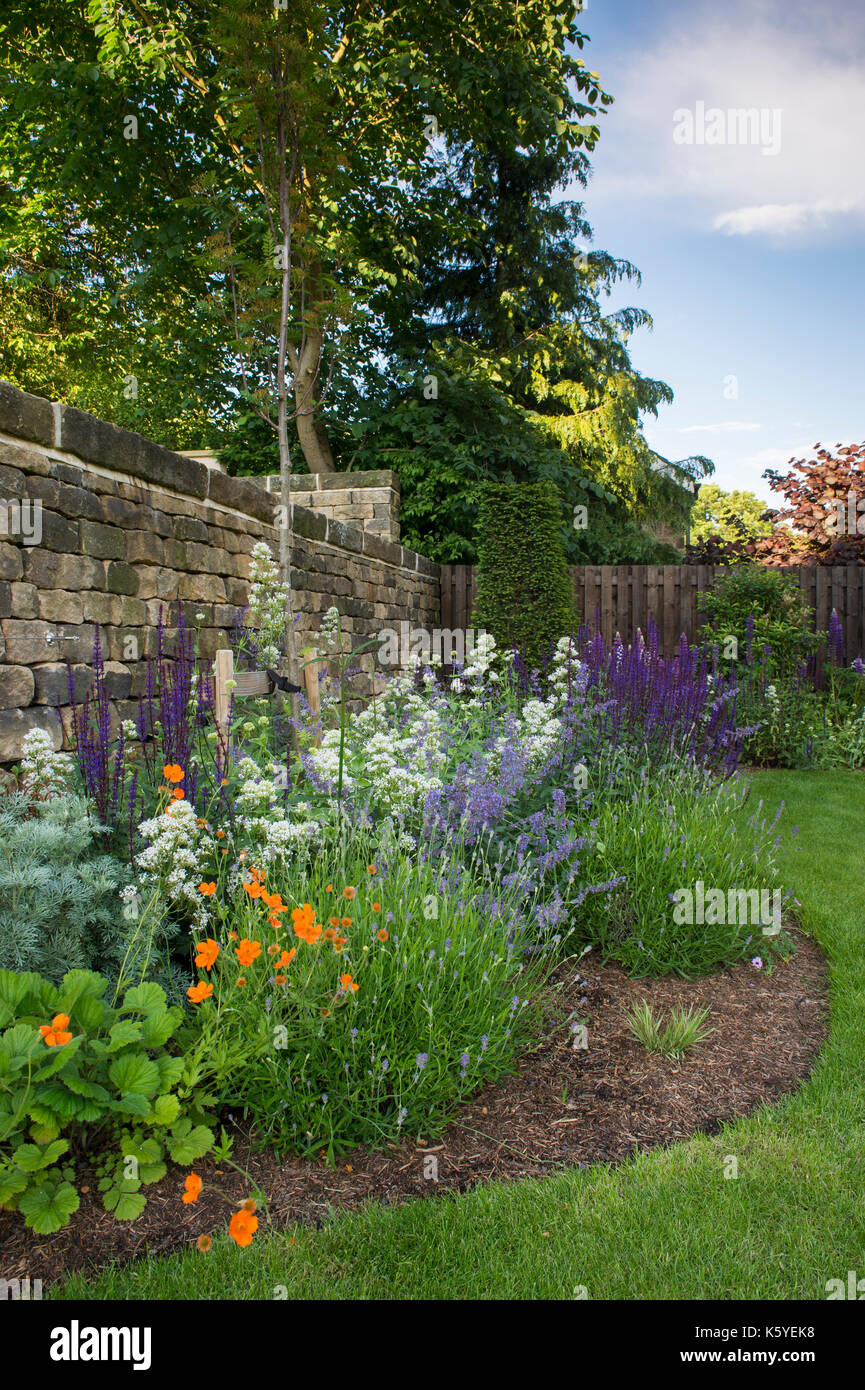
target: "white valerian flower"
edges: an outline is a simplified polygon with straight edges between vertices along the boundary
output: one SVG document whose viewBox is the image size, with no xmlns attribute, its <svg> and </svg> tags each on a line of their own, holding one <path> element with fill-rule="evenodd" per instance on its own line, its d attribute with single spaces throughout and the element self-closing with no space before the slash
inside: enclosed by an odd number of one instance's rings
<svg viewBox="0 0 865 1390">
<path fill-rule="evenodd" d="M 135 864 L 139 874 L 139 883 L 142 888 L 160 888 L 170 902 L 193 904 L 199 917 L 206 915 L 206 905 L 197 888 L 212 850 L 212 838 L 206 829 L 199 826 L 194 807 L 188 800 L 172 801 L 161 815 L 142 822 L 139 826 L 139 833 L 148 844 L 136 856 Z"/>
<path fill-rule="evenodd" d="M 22 750 L 23 754 L 20 766 L 20 788 L 36 799 L 45 800 L 64 795 L 68 792 L 73 760 L 69 755 L 55 751 L 52 735 L 46 730 L 32 729 L 25 737 Z"/>
</svg>

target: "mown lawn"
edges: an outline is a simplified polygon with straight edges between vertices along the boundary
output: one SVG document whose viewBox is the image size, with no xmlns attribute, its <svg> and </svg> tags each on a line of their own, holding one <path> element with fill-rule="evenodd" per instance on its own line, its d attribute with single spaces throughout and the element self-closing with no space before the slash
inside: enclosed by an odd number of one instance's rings
<svg viewBox="0 0 865 1390">
<path fill-rule="evenodd" d="M 754 793 L 774 809 L 782 798 L 788 805 L 780 828 L 799 825 L 798 849 L 783 856 L 784 876 L 801 902 L 800 920 L 827 952 L 832 971 L 831 1036 L 810 1080 L 794 1097 L 727 1127 L 720 1135 L 645 1154 L 617 1169 L 602 1167 L 508 1185 L 500 1184 L 453 1198 L 421 1199 L 394 1210 L 373 1205 L 362 1213 L 337 1216 L 325 1229 L 262 1239 L 243 1252 L 224 1238 L 206 1255 L 196 1251 L 108 1271 L 89 1283 L 77 1277 L 47 1295 L 91 1299 L 349 1298 L 438 1299 L 570 1299 L 582 1285 L 589 1299 L 824 1299 L 827 1279 L 865 1276 L 865 776 L 858 774 L 773 772 L 754 777 Z M 738 1156 L 738 1179 L 724 1179 L 727 1155 Z"/>
</svg>

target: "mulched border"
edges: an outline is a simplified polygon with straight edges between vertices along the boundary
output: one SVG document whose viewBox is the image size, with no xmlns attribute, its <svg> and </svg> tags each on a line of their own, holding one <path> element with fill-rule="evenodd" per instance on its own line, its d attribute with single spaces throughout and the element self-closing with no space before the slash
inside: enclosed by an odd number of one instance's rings
<svg viewBox="0 0 865 1390">
<path fill-rule="evenodd" d="M 357 1149 L 332 1168 L 321 1162 L 292 1158 L 280 1164 L 269 1151 L 254 1151 L 248 1136 L 236 1128 L 233 1158 L 269 1198 L 259 1231 L 321 1224 L 341 1209 L 355 1209 L 370 1201 L 394 1205 L 411 1198 L 465 1190 L 485 1182 L 544 1176 L 562 1167 L 623 1161 L 636 1152 L 676 1142 L 697 1133 L 716 1134 L 724 1123 L 794 1090 L 805 1080 L 828 1033 L 827 965 L 814 941 L 790 928 L 796 954 L 776 965 L 771 976 L 745 963 L 692 982 L 675 977 L 632 979 L 614 964 L 593 969 L 590 956 L 559 971 L 543 999 L 544 1039 L 520 1059 L 518 1071 L 465 1103 L 438 1140 L 408 1139 L 382 1150 Z M 118 1223 L 103 1208 L 94 1183 L 79 1165 L 80 1208 L 68 1227 L 47 1238 L 32 1235 L 18 1213 L 0 1212 L 0 1276 L 41 1278 L 45 1287 L 73 1271 L 92 1272 L 111 1263 L 170 1253 L 226 1228 L 228 1216 L 249 1194 L 249 1183 L 232 1169 L 206 1159 L 193 1165 L 206 1184 L 196 1205 L 180 1203 L 186 1170 L 172 1166 L 166 1178 L 149 1188 L 147 1208 L 135 1223 Z M 656 1012 L 676 1006 L 709 1005 L 712 1035 L 678 1063 L 647 1053 L 627 1028 L 626 1012 L 645 998 Z M 570 1024 L 576 1017 L 588 1027 L 588 1049 L 574 1049 Z"/>
</svg>

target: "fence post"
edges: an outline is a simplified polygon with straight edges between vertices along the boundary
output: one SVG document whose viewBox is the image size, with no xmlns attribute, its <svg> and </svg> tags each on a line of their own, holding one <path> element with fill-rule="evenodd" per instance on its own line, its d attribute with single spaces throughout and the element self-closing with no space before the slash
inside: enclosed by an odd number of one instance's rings
<svg viewBox="0 0 865 1390">
<path fill-rule="evenodd" d="M 320 713 L 320 702 L 319 669 L 322 663 L 317 660 L 317 650 L 313 645 L 302 649 L 300 654 L 303 665 L 303 672 L 306 695 L 313 719 L 318 720 Z M 314 743 L 317 748 L 321 745 L 321 733 L 319 728 L 315 734 Z"/>
<path fill-rule="evenodd" d="M 215 653 L 214 672 L 214 704 L 216 723 L 220 738 L 223 742 L 227 751 L 229 739 L 229 716 L 231 700 L 231 693 L 226 684 L 234 679 L 234 655 L 232 649 L 220 649 Z"/>
</svg>

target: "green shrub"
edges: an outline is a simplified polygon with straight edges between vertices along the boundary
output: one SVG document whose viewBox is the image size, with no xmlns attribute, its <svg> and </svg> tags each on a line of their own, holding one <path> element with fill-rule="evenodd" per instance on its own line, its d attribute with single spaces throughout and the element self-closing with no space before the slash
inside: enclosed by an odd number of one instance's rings
<svg viewBox="0 0 865 1390">
<path fill-rule="evenodd" d="M 169 951 L 178 944 L 179 929 L 175 923 L 163 920 L 156 940 L 145 939 L 139 931 L 137 896 L 129 882 L 130 872 L 115 856 L 99 852 L 99 830 L 88 816 L 85 801 L 71 794 L 33 803 L 26 794 L 17 793 L 0 800 L 0 968 L 37 972 L 57 984 L 69 969 L 99 969 L 114 981 L 123 969 L 126 980 L 143 973 L 144 966 L 175 994 Z M 126 884 L 126 901 L 121 901 L 120 890 Z"/>
<path fill-rule="evenodd" d="M 478 538 L 479 566 L 477 601 L 472 623 L 491 632 L 501 650 L 518 649 L 528 670 L 540 668 L 558 639 L 571 632 L 576 623 L 573 595 L 561 534 L 561 510 L 555 487 L 550 483 L 514 485 L 489 484 L 483 489 Z"/>
<path fill-rule="evenodd" d="M 711 643 L 718 643 L 723 650 L 724 638 L 735 637 L 739 648 L 733 664 L 742 665 L 750 661 L 749 643 L 753 650 L 753 658 L 760 661 L 767 645 L 772 649 L 767 666 L 772 673 L 793 673 L 817 648 L 820 640 L 813 630 L 813 613 L 795 577 L 765 566 L 741 564 L 716 577 L 713 589 L 698 594 L 698 606 L 707 619 L 702 635 Z"/>
<path fill-rule="evenodd" d="M 95 833 L 84 802 L 70 795 L 31 805 L 26 795 L 17 793 L 0 801 L 0 968 L 35 970 L 57 983 L 68 969 L 86 969 L 101 964 L 114 950 L 122 933 L 122 906 L 118 894 L 128 875 L 115 857 L 95 852 Z"/>
<path fill-rule="evenodd" d="M 33 972 L 0 971 L 0 1206 L 23 1212 L 27 1225 L 41 1235 L 65 1226 L 80 1203 L 74 1183 L 76 1157 L 87 1158 L 97 1169 L 104 1206 L 120 1220 L 135 1220 L 147 1203 L 141 1188 L 165 1176 L 165 1156 L 186 1165 L 207 1153 L 213 1145 L 213 1131 L 202 1121 L 207 1098 L 192 1091 L 201 1077 L 182 1057 L 170 1056 L 166 1048 L 181 1021 L 181 1010 L 167 1007 L 164 991 L 151 981 L 129 989 L 117 1009 L 106 1001 L 107 979 L 89 971 L 69 971 L 59 988 Z"/>
<path fill-rule="evenodd" d="M 736 781 L 717 785 L 695 765 L 654 772 L 644 781 L 634 778 L 625 795 L 595 803 L 593 876 L 615 884 L 609 895 L 587 897 L 576 922 L 579 936 L 599 950 L 602 957 L 618 961 L 636 975 L 678 974 L 689 978 L 706 974 L 726 964 L 755 957 L 767 960 L 790 945 L 785 933 L 747 913 L 727 912 L 729 890 L 775 892 L 778 883 L 772 829 L 760 820 L 760 809 L 746 819 L 747 786 Z M 712 889 L 725 895 L 721 921 L 712 920 L 718 913 L 708 908 L 701 914 L 697 906 L 701 882 L 706 896 Z M 677 921 L 682 892 L 694 895 L 693 921 Z"/>
</svg>

